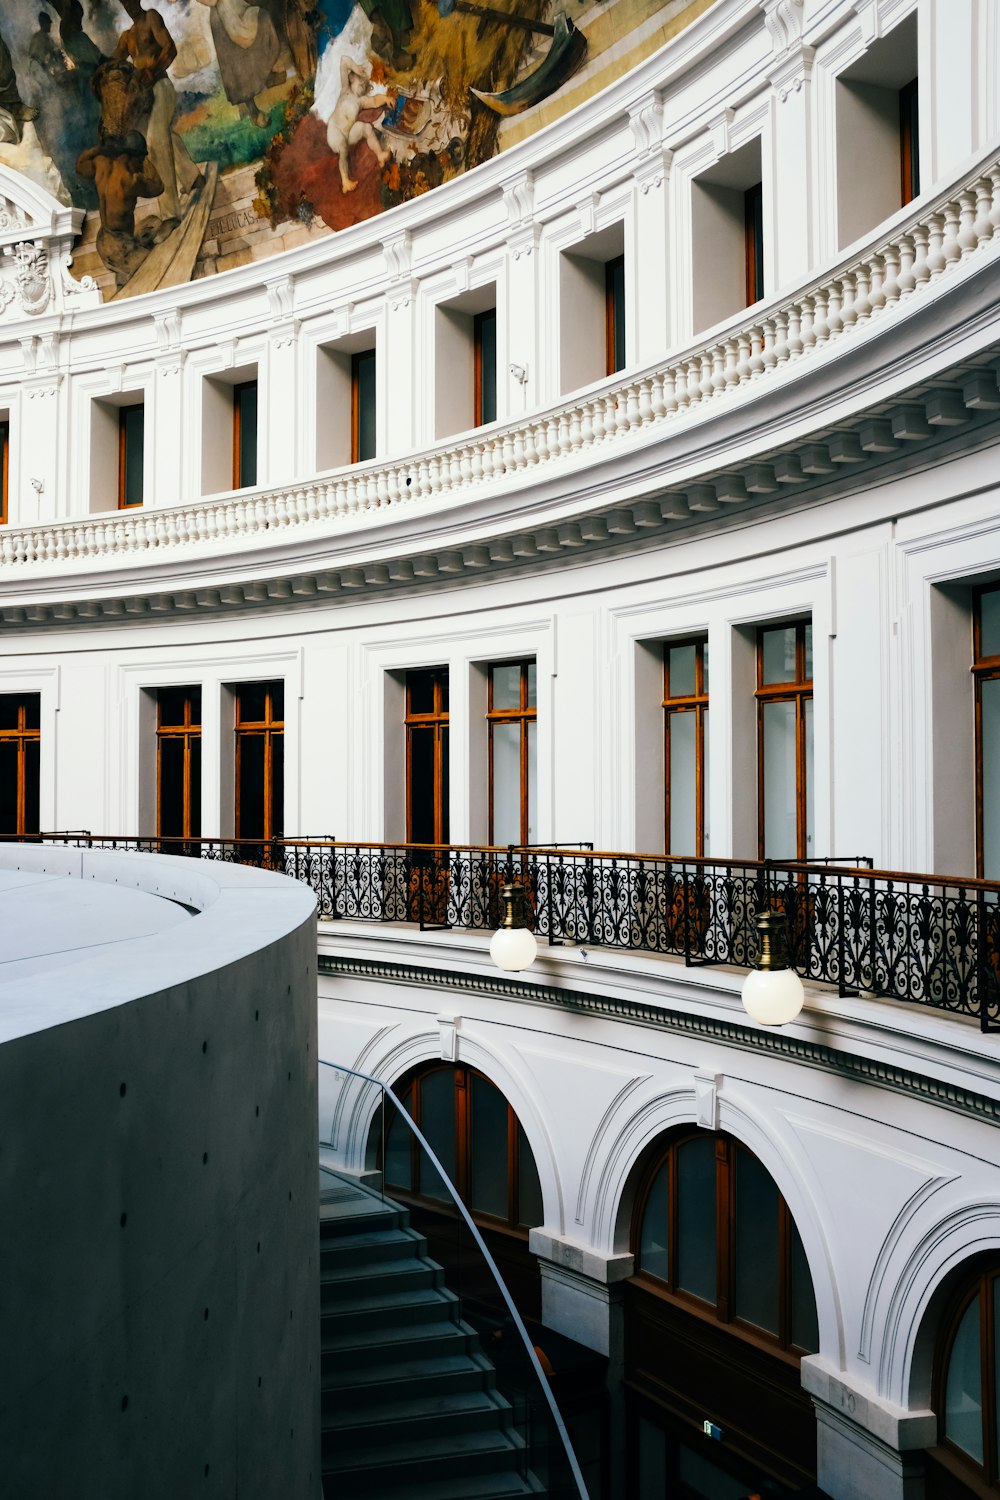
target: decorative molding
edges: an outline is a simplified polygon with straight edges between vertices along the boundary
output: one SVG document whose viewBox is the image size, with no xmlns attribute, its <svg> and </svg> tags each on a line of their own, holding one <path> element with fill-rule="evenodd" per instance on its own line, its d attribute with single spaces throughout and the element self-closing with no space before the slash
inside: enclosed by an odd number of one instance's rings
<svg viewBox="0 0 1000 1500">
<path fill-rule="evenodd" d="M 695 1072 L 694 1078 L 695 1112 L 696 1123 L 701 1127 L 713 1131 L 718 1130 L 718 1093 L 723 1081 L 722 1074 Z"/>
<path fill-rule="evenodd" d="M 780 55 L 800 41 L 804 22 L 804 7 L 803 0 L 760 0 L 760 6 L 775 55 Z"/>
</svg>

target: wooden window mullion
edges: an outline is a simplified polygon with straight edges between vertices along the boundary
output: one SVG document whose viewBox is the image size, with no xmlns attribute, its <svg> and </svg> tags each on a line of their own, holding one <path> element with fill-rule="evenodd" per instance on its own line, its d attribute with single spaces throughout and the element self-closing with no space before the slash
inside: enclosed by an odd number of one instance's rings
<svg viewBox="0 0 1000 1500">
<path fill-rule="evenodd" d="M 719 1320 L 724 1323 L 731 1322 L 732 1302 L 731 1272 L 735 1262 L 735 1173 L 732 1168 L 732 1152 L 726 1138 L 718 1138 L 716 1144 L 716 1309 Z"/>
</svg>

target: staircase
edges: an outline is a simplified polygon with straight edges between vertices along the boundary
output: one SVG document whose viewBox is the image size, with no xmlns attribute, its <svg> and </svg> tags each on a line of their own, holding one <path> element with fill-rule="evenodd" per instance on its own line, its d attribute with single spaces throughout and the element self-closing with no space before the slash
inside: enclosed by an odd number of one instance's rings
<svg viewBox="0 0 1000 1500">
<path fill-rule="evenodd" d="M 410 1227 L 408 1212 L 354 1182 L 322 1168 L 320 1203 L 322 1470 L 326 1500 L 489 1500 L 546 1493 L 527 1467 L 524 1441 L 513 1426 L 511 1406 L 495 1388 L 495 1368 L 479 1348 L 478 1335 L 462 1319 L 459 1300 L 443 1283 L 443 1270 L 426 1255 L 426 1240 Z"/>
</svg>

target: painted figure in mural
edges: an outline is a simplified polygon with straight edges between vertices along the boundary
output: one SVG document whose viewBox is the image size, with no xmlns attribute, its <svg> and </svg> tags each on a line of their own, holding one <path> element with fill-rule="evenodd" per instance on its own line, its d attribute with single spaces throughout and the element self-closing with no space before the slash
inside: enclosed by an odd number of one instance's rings
<svg viewBox="0 0 1000 1500">
<path fill-rule="evenodd" d="M 52 17 L 46 10 L 37 15 L 37 30 L 32 34 L 27 48 L 28 70 L 33 102 L 37 109 L 36 130 L 39 140 L 56 167 L 65 189 L 74 203 L 90 208 L 97 206 L 92 186 L 80 179 L 76 171 L 78 152 L 93 141 L 96 113 L 88 101 L 85 106 L 82 95 L 87 83 L 79 77 L 52 32 Z"/>
<path fill-rule="evenodd" d="M 102 52 L 84 28 L 84 13 L 80 0 L 46 0 L 60 18 L 59 33 L 62 49 L 72 66 L 88 84 L 96 69 L 104 59 Z"/>
<path fill-rule="evenodd" d="M 346 193 L 354 190 L 358 184 L 350 175 L 349 153 L 351 147 L 365 140 L 381 165 L 385 165 L 391 154 L 381 143 L 372 124 L 359 118 L 361 111 L 387 107 L 391 102 L 387 95 L 372 95 L 368 93 L 370 81 L 354 59 L 345 55 L 341 60 L 341 92 L 327 125 L 327 138 L 330 148 L 338 157 L 342 189 Z"/>
<path fill-rule="evenodd" d="M 23 102 L 20 96 L 11 54 L 1 33 L 0 35 L 0 142 L 19 144 L 22 138 L 24 124 L 37 118 L 37 110 Z"/>
<path fill-rule="evenodd" d="M 267 126 L 268 118 L 255 99 L 269 84 L 282 52 L 282 45 L 271 14 L 265 6 L 252 4 L 247 0 L 200 0 L 201 4 L 211 8 L 211 29 L 226 97 L 259 127 Z"/>
<path fill-rule="evenodd" d="M 120 0 L 133 24 L 121 34 L 111 61 L 131 63 L 138 82 L 152 95 L 144 132 L 149 157 L 162 184 L 160 199 L 161 218 L 172 227 L 179 221 L 181 213 L 180 193 L 194 189 L 202 177 L 175 128 L 176 92 L 167 72 L 178 50 L 157 9 L 144 10 L 140 0 Z"/>
<path fill-rule="evenodd" d="M 412 67 L 416 60 L 413 53 L 408 50 L 413 24 L 413 17 L 410 0 L 359 0 L 362 9 L 372 23 L 372 49 L 398 71 L 404 71 Z"/>
<path fill-rule="evenodd" d="M 117 286 L 123 286 L 148 255 L 153 246 L 170 232 L 169 221 L 148 220 L 137 235 L 135 220 L 137 199 L 159 197 L 165 186 L 147 151 L 147 145 L 142 135 L 133 130 L 122 136 L 110 136 L 80 155 L 78 171 L 96 183 L 101 225 L 97 238 L 97 250 L 105 264 L 115 272 Z"/>
</svg>

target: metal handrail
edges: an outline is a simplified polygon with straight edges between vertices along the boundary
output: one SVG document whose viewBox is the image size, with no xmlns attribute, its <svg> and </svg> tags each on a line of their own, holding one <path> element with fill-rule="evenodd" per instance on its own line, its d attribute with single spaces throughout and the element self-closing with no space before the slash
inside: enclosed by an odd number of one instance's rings
<svg viewBox="0 0 1000 1500">
<path fill-rule="evenodd" d="M 588 1492 L 569 1436 L 550 1385 L 517 1308 L 493 1258 L 469 1212 L 428 1141 L 390 1086 L 381 1080 L 320 1057 L 319 1064 L 374 1085 L 386 1095 L 415 1136 L 442 1181 L 458 1212 L 471 1234 L 491 1273 L 536 1375 L 561 1441 L 580 1500 L 589 1500 Z"/>
</svg>

